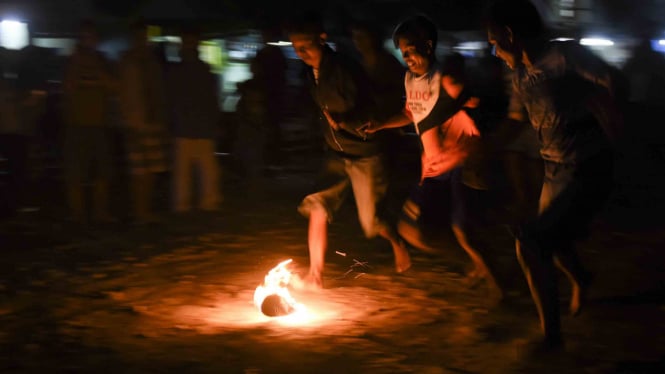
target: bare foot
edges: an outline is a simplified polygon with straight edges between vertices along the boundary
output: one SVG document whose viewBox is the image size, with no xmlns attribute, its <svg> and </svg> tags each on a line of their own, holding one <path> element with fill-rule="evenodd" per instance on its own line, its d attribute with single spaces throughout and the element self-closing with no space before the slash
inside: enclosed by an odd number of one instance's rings
<svg viewBox="0 0 665 374">
<path fill-rule="evenodd" d="M 317 276 L 311 274 L 307 274 L 306 276 L 302 277 L 296 274 L 291 278 L 290 283 L 294 289 L 298 290 L 311 291 L 318 291 L 323 289 L 322 279 L 321 275 Z"/>
<path fill-rule="evenodd" d="M 395 259 L 395 265 L 397 273 L 402 273 L 408 270 L 412 265 L 408 251 L 405 244 L 402 240 L 399 240 L 398 243 L 394 244 L 393 248 Z"/>
<path fill-rule="evenodd" d="M 591 274 L 588 274 L 582 282 L 578 283 L 573 283 L 572 287 L 571 298 L 569 307 L 570 315 L 573 316 L 578 316 L 586 302 L 587 293 L 593 277 Z"/>
<path fill-rule="evenodd" d="M 413 247 L 428 253 L 439 253 L 438 249 L 433 247 L 427 243 L 421 231 L 415 226 L 409 223 L 402 221 L 400 221 L 397 226 L 397 230 L 399 235 L 407 242 Z"/>
<path fill-rule="evenodd" d="M 488 301 L 491 306 L 499 304 L 503 299 L 503 292 L 496 281 L 496 280 L 489 270 L 483 265 L 477 265 L 472 270 L 467 273 L 464 283 L 470 288 L 475 288 L 484 280 L 488 289 Z"/>
<path fill-rule="evenodd" d="M 463 282 L 467 288 L 474 288 L 484 279 L 482 271 L 476 267 L 473 268 L 473 269 L 467 272 L 463 281 Z"/>
<path fill-rule="evenodd" d="M 582 303 L 581 297 L 582 291 L 580 285 L 573 285 L 572 290 L 570 303 L 569 307 L 569 311 L 571 316 L 576 316 L 580 314 Z"/>
</svg>

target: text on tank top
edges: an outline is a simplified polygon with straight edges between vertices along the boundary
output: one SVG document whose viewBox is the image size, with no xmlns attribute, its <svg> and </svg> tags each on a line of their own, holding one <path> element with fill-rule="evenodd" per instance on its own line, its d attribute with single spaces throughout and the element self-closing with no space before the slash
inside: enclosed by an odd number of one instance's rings
<svg viewBox="0 0 665 374">
<path fill-rule="evenodd" d="M 412 115 L 416 131 L 419 135 L 432 128 L 441 125 L 453 115 L 460 108 L 455 108 L 457 102 L 444 90 L 442 90 L 442 75 L 439 67 L 434 67 L 424 75 L 418 76 L 410 72 L 405 73 L 406 106 Z"/>
</svg>

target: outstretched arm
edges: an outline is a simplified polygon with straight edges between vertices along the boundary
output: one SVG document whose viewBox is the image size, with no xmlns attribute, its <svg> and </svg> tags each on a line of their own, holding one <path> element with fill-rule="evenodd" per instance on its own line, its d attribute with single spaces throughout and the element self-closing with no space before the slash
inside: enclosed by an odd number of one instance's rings
<svg viewBox="0 0 665 374">
<path fill-rule="evenodd" d="M 365 133 L 371 134 L 383 129 L 398 128 L 406 126 L 413 122 L 410 111 L 405 105 L 401 112 L 391 117 L 385 121 L 381 123 L 371 122 L 364 128 Z"/>
</svg>

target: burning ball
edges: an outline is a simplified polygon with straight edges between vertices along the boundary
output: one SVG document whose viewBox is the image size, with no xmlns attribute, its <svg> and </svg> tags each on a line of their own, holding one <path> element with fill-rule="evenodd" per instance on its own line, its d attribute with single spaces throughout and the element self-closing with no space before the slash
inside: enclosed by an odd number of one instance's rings
<svg viewBox="0 0 665 374">
<path fill-rule="evenodd" d="M 288 315 L 294 312 L 295 308 L 286 300 L 281 296 L 277 294 L 271 294 L 264 299 L 261 305 L 261 312 L 267 316 L 272 317 L 276 317 Z"/>
<path fill-rule="evenodd" d="M 279 317 L 291 314 L 303 307 L 295 301 L 289 292 L 288 287 L 292 273 L 287 269 L 287 265 L 292 261 L 289 259 L 280 263 L 275 267 L 269 271 L 264 280 L 263 284 L 257 287 L 254 294 L 254 303 L 259 310 L 268 317 Z"/>
</svg>

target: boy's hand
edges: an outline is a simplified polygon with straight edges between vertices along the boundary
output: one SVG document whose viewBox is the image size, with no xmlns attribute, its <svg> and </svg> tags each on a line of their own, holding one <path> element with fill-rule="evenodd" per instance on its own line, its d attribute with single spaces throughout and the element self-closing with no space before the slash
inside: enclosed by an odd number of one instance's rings
<svg viewBox="0 0 665 374">
<path fill-rule="evenodd" d="M 378 131 L 382 128 L 381 124 L 375 122 L 369 121 L 360 129 L 366 134 L 372 134 Z"/>
</svg>

